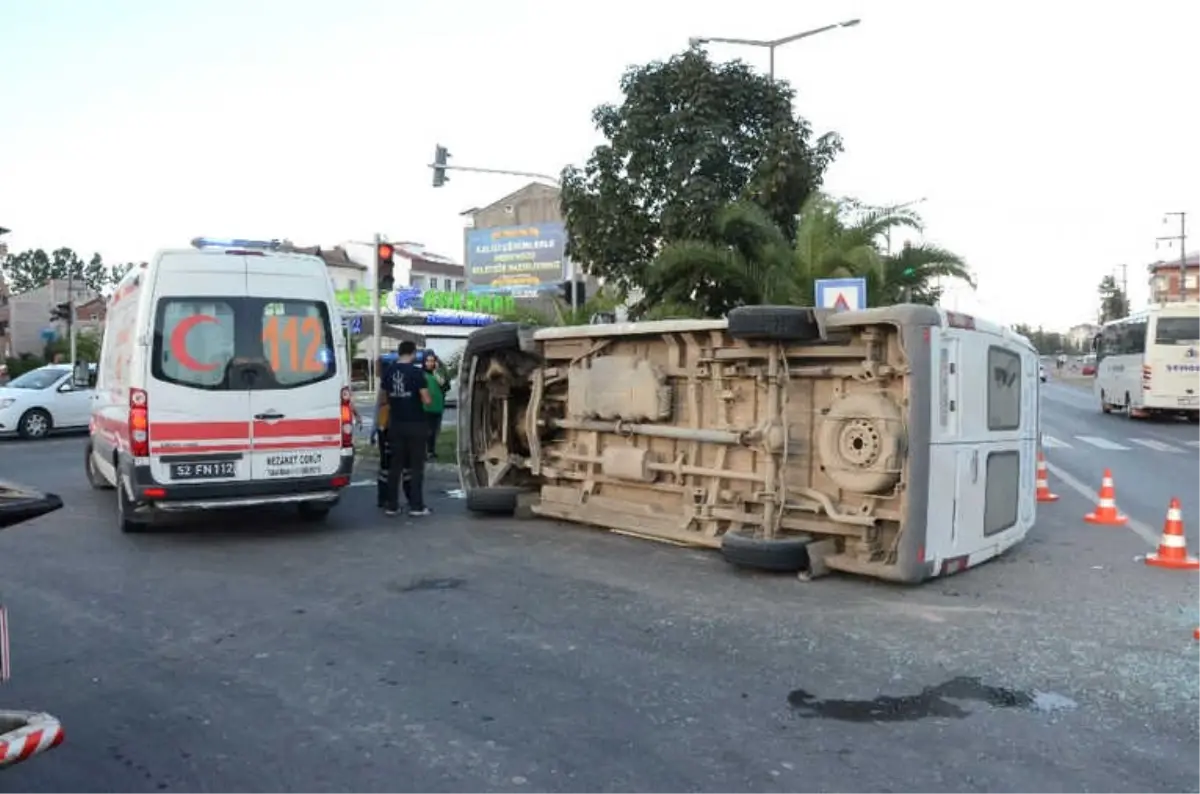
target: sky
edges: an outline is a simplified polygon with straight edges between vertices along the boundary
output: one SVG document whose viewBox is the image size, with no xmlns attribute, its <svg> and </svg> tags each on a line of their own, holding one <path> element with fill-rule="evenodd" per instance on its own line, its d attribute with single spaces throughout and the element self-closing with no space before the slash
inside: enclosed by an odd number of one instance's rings
<svg viewBox="0 0 1200 794">
<path fill-rule="evenodd" d="M 919 200 L 927 240 L 959 252 L 977 272 L 979 290 L 954 290 L 945 304 L 995 320 L 1060 328 L 1095 318 L 1097 281 L 1125 264 L 1134 305 L 1147 299 L 1146 263 L 1179 254 L 1154 238 L 1178 233 L 1177 218 L 1164 225 L 1164 213 L 1187 211 L 1192 228 L 1188 250 L 1200 249 L 1200 79 L 1195 57 L 1200 5 L 1193 0 L 1143 0 L 1137 3 L 838 0 L 667 3 L 623 0 L 602 3 L 356 0 L 0 0 L 0 221 L 11 249 L 68 247 L 112 261 L 139 261 L 201 235 L 292 239 L 298 243 L 331 245 L 380 233 L 462 259 L 463 210 L 491 203 L 528 182 L 523 178 L 451 172 L 449 184 L 435 190 L 427 167 L 437 142 L 451 150 L 451 164 L 557 174 L 565 164 L 582 164 L 600 139 L 590 123 L 591 108 L 620 98 L 618 80 L 626 67 L 677 54 L 693 35 L 769 39 L 856 17 L 863 22 L 778 49 L 775 74 L 797 88 L 796 110 L 819 131 L 839 131 L 847 148 L 826 175 L 825 190 L 885 205 Z M 707 48 L 716 60 L 740 58 L 765 71 L 766 50 L 714 44 Z"/>
</svg>

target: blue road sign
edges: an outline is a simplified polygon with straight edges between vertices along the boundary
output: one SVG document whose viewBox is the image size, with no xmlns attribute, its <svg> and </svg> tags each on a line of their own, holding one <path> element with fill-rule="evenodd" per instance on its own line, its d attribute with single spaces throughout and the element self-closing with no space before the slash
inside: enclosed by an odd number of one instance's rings
<svg viewBox="0 0 1200 794">
<path fill-rule="evenodd" d="M 817 307 L 831 309 L 838 311 L 853 311 L 865 309 L 867 304 L 866 287 L 866 280 L 862 278 L 843 278 L 841 279 L 821 279 L 815 280 L 815 294 Z"/>
<path fill-rule="evenodd" d="M 54 341 L 58 335 L 57 329 L 53 327 L 45 327 L 41 330 L 40 334 L 42 341 L 48 343 Z"/>
<path fill-rule="evenodd" d="M 350 333 L 354 335 L 359 335 L 362 333 L 363 325 L 361 315 L 356 315 L 351 319 L 350 326 Z"/>
</svg>

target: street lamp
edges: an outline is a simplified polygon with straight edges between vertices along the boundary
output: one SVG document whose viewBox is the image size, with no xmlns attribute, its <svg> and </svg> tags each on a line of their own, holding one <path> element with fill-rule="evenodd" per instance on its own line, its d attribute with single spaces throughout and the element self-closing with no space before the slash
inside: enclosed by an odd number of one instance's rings
<svg viewBox="0 0 1200 794">
<path fill-rule="evenodd" d="M 813 36 L 839 28 L 858 26 L 862 20 L 856 18 L 849 20 L 824 26 L 774 40 L 755 40 L 717 37 L 690 37 L 689 42 L 690 46 L 696 47 L 709 43 L 723 43 L 767 48 L 769 52 L 769 78 L 773 83 L 775 70 L 775 52 L 776 48 L 795 41 Z"/>
</svg>

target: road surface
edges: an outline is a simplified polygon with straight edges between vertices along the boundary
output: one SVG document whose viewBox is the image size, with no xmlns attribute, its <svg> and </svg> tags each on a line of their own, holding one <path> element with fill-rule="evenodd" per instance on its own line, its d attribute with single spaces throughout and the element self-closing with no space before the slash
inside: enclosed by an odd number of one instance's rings
<svg viewBox="0 0 1200 794">
<path fill-rule="evenodd" d="M 65 721 L 67 744 L 4 773 L 12 791 L 539 791 L 1040 791 L 1195 791 L 1198 782 L 1196 576 L 1147 568 L 1134 558 L 1149 548 L 1134 531 L 1084 525 L 1088 500 L 1064 487 L 1061 502 L 1042 507 L 1035 533 L 1007 556 L 972 571 L 912 589 L 835 576 L 812 583 L 732 571 L 717 556 L 554 523 L 468 518 L 445 480 L 431 482 L 433 518 L 407 521 L 381 518 L 370 487 L 353 487 L 325 527 L 297 526 L 287 514 L 223 516 L 152 534 L 124 536 L 115 528 L 112 493 L 90 491 L 81 471 L 83 439 L 0 443 L 0 475 L 58 491 L 68 503 L 62 511 L 0 534 L 6 603 L 11 613 L 14 678 L 2 690 L 7 707 L 46 709 Z M 1188 460 L 1121 442 L 1132 462 L 1116 476 L 1129 499 Z M 1050 454 L 1085 480 L 1093 466 L 1119 464 L 1073 443 Z M 1106 435 L 1102 421 L 1059 427 L 1055 439 Z M 1149 522 L 1163 509 L 1157 492 L 1125 505 Z M 1065 423 L 1068 407 L 1046 415 Z"/>
</svg>

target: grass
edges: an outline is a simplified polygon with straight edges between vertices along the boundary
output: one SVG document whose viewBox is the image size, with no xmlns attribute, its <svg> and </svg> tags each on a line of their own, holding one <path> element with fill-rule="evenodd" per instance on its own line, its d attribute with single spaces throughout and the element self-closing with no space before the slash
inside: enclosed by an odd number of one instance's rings
<svg viewBox="0 0 1200 794">
<path fill-rule="evenodd" d="M 457 454 L 457 428 L 452 426 L 444 426 L 439 434 L 435 449 L 437 463 L 455 463 Z M 378 458 L 378 447 L 364 439 L 356 439 L 355 444 L 356 454 L 362 458 Z"/>
</svg>

